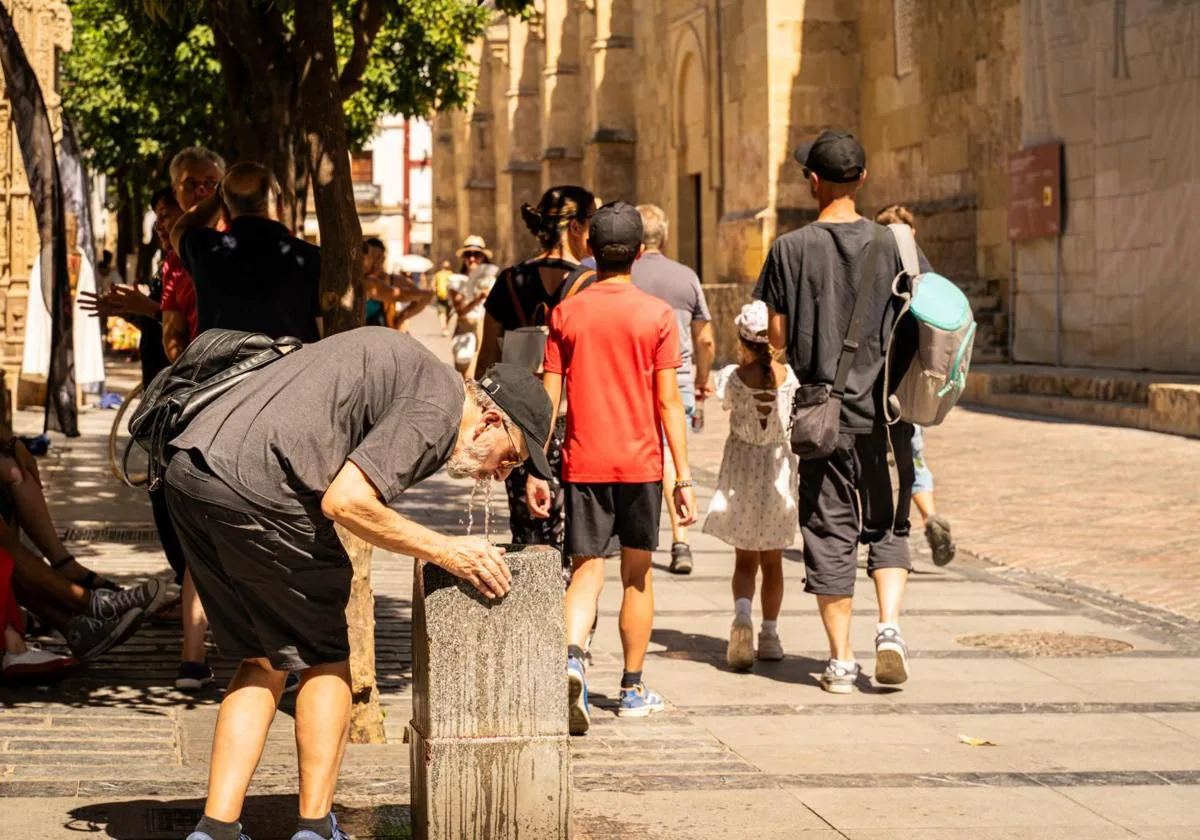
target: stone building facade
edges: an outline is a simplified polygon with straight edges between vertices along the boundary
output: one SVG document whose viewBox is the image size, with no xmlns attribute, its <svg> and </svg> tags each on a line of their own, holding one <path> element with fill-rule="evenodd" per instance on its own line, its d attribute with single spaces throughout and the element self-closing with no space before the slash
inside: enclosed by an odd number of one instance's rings
<svg viewBox="0 0 1200 840">
<path fill-rule="evenodd" d="M 0 362 L 9 394 L 15 390 L 22 362 L 26 305 L 29 295 L 30 274 L 40 247 L 37 223 L 12 118 L 11 102 L 0 95 L 0 331 Z M 56 136 L 61 131 L 61 101 L 59 93 L 58 68 L 61 55 L 70 48 L 72 34 L 70 13 L 65 0 L 2 0 L 11 16 L 28 58 L 38 78 Z M 0 92 L 5 85 L 0 73 Z"/>
<path fill-rule="evenodd" d="M 729 318 L 745 299 L 774 238 L 815 218 L 815 205 L 790 150 L 825 127 L 845 127 L 860 136 L 868 152 L 868 180 L 861 201 L 865 213 L 899 201 L 917 212 L 919 239 L 935 267 L 965 287 L 980 323 L 975 360 L 999 362 L 1012 353 L 1019 362 L 1055 363 L 1055 344 L 1062 343 L 1066 364 L 1200 371 L 1200 328 L 1181 323 L 1171 346 L 1153 334 L 1152 320 L 1183 282 L 1181 258 L 1154 224 L 1120 225 L 1159 205 L 1147 195 L 1155 188 L 1188 220 L 1200 210 L 1197 185 L 1200 113 L 1197 103 L 1200 4 L 1191 0 L 974 0 L 540 0 L 533 22 L 498 19 L 474 50 L 479 63 L 479 88 L 468 109 L 438 116 L 434 128 L 434 256 L 442 258 L 469 232 L 487 237 L 504 263 L 530 255 L 535 246 L 516 211 L 552 184 L 578 181 L 604 198 L 661 204 L 673 223 L 667 252 L 697 269 L 715 306 L 721 354 L 728 357 L 733 346 Z M 1050 140 L 1065 141 L 1066 213 L 1060 271 L 1054 272 L 1055 241 L 1013 244 L 1008 235 L 1009 157 L 1024 146 Z M 1184 165 L 1171 174 L 1160 163 L 1167 136 Z M 1155 275 L 1135 278 L 1138 258 L 1152 255 Z M 1112 78 L 1118 32 L 1123 64 Z"/>
</svg>

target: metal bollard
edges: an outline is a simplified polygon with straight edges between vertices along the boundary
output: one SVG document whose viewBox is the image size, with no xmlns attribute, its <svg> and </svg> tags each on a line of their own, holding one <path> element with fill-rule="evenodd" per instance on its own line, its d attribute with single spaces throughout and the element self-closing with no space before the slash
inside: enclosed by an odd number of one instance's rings
<svg viewBox="0 0 1200 840">
<path fill-rule="evenodd" d="M 509 595 L 498 601 L 488 601 L 466 583 L 429 564 L 417 568 L 414 581 L 413 618 L 414 683 L 413 718 L 409 725 L 413 835 L 420 840 L 507 840 L 568 840 L 571 836 L 571 773 L 566 708 L 565 641 L 561 563 L 558 552 L 545 546 L 510 546 L 506 558 L 514 577 Z"/>
</svg>

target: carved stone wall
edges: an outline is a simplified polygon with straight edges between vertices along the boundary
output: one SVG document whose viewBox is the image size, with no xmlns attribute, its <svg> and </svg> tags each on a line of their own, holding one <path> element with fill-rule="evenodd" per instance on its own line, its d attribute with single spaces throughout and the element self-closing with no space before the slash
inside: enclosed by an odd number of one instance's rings
<svg viewBox="0 0 1200 840">
<path fill-rule="evenodd" d="M 816 206 L 790 150 L 828 126 L 854 130 L 868 152 L 868 179 L 859 204 L 864 214 L 901 202 L 917 214 L 918 238 L 934 266 L 969 292 L 979 323 L 976 360 L 1002 360 L 1008 351 L 1010 277 L 1015 273 L 1017 359 L 1053 363 L 1055 247 L 1051 240 L 1013 248 L 1007 230 L 1008 157 L 1024 145 L 1055 140 L 1065 142 L 1067 216 L 1062 254 L 1064 361 L 1070 364 L 1194 371 L 1200 352 L 1200 331 L 1185 318 L 1193 295 L 1185 266 L 1196 261 L 1183 228 L 1196 215 L 1196 109 L 1200 28 L 1200 3 L 1162 0 L 1118 4 L 1095 0 L 675 0 L 542 0 L 538 23 L 500 22 L 489 36 L 492 60 L 482 70 L 521 78 L 520 96 L 540 96 L 539 123 L 507 126 L 541 142 L 541 187 L 577 179 L 604 198 L 659 203 L 672 222 L 667 254 L 695 267 L 706 284 L 753 283 L 768 249 L 776 237 L 815 218 Z M 514 188 L 491 201 L 504 257 L 527 255 L 535 244 L 514 218 Z M 515 69 L 535 37 L 543 44 L 540 86 Z M 1164 311 L 1180 314 L 1165 331 L 1155 326 Z M 1160 209 L 1182 223 L 1157 224 Z M 472 189 L 457 171 L 459 197 Z M 461 226 L 436 251 L 469 231 Z M 532 178 L 521 181 L 523 190 L 536 194 Z"/>
</svg>

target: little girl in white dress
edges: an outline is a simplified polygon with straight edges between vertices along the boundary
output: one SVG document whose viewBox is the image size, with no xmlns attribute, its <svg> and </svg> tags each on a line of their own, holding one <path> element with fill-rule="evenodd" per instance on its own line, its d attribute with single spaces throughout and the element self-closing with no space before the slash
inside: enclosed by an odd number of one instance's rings
<svg viewBox="0 0 1200 840">
<path fill-rule="evenodd" d="M 767 337 L 767 308 L 761 301 L 746 305 L 735 320 L 740 338 L 739 365 L 730 365 L 717 374 L 717 393 L 724 409 L 731 412 L 729 436 L 725 445 L 716 492 L 712 498 L 703 531 L 735 547 L 736 565 L 732 582 L 735 610 L 726 657 L 730 667 L 744 671 L 753 665 L 755 653 L 751 612 L 758 570 L 762 569 L 762 625 L 759 633 L 757 655 L 760 660 L 778 660 L 784 657 L 776 626 L 783 598 L 782 551 L 793 543 L 798 523 L 797 506 L 798 462 L 789 445 L 788 425 L 792 400 L 799 383 L 791 368 L 774 360 Z"/>
</svg>

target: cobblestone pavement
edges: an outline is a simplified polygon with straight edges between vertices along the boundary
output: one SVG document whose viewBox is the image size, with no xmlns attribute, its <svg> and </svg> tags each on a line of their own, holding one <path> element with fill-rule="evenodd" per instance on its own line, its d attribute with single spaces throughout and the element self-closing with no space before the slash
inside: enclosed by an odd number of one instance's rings
<svg viewBox="0 0 1200 840">
<path fill-rule="evenodd" d="M 790 558 L 785 565 L 789 592 L 779 626 L 789 657 L 738 675 L 724 665 L 732 552 L 702 534 L 692 537 L 698 567 L 691 577 L 656 576 L 658 615 L 646 675 L 668 701 L 667 712 L 643 721 L 618 721 L 612 712 L 620 671 L 615 568 L 604 594 L 590 680 L 596 707 L 592 733 L 573 742 L 576 839 L 700 840 L 734 837 L 869 840 L 1195 838 L 1200 832 L 1200 623 L 1153 605 L 1195 610 L 1154 594 L 1163 579 L 1187 590 L 1186 521 L 1197 516 L 1182 479 L 1200 456 L 1200 443 L 1128 431 L 1045 423 L 963 411 L 928 437 L 942 505 L 969 555 L 946 569 L 935 569 L 920 551 L 903 626 L 913 651 L 913 679 L 901 690 L 877 689 L 864 680 L 857 694 L 835 698 L 816 687 L 825 644 L 813 602 L 802 593 L 803 566 Z M 185 837 L 201 806 L 219 691 L 188 698 L 169 689 L 177 655 L 177 630 L 147 625 L 131 642 L 53 690 L 0 688 L 0 837 L 164 839 Z M 376 557 L 379 667 L 390 743 L 349 748 L 337 807 L 359 839 L 408 837 L 408 753 L 400 735 L 410 714 L 410 561 L 385 555 Z M 129 580 L 164 571 L 142 495 L 113 484 L 101 453 L 110 413 L 88 412 L 81 441 L 56 440 L 45 465 L 55 515 L 86 563 Z M 286 700 L 247 805 L 246 824 L 257 840 L 289 837 L 294 811 L 294 750 Z M 1128 643 L 1128 652 L 1098 657 L 1034 656 L 968 646 L 963 636 L 1023 631 L 1082 634 Z M 468 486 L 438 477 L 415 489 L 406 502 L 413 515 L 447 531 L 466 529 Z M 707 431 L 693 438 L 698 477 L 712 479 L 724 438 L 723 418 L 710 406 Z M 873 607 L 864 577 L 853 632 L 866 673 L 872 672 Z M 1088 537 L 1117 503 L 1125 514 Z M 425 318 L 423 340 L 445 352 Z M 495 493 L 498 524 L 503 522 L 503 494 Z M 997 745 L 969 747 L 963 736 Z"/>
</svg>

